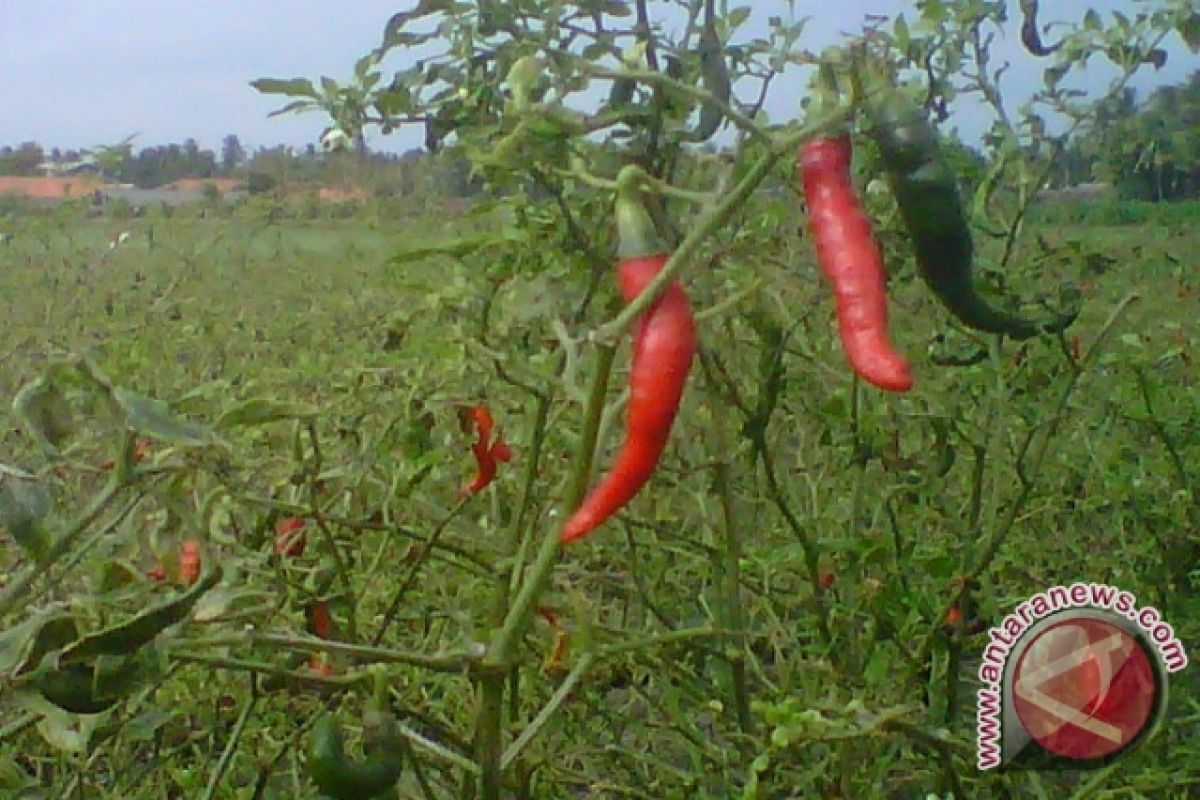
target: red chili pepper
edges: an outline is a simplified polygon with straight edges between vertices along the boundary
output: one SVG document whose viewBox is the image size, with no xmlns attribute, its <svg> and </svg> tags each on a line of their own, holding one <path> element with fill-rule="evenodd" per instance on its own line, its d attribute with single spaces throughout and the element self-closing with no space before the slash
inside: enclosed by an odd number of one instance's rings
<svg viewBox="0 0 1200 800">
<path fill-rule="evenodd" d="M 323 678 L 332 678 L 335 674 L 334 666 L 318 655 L 313 655 L 308 664 L 308 668 L 315 676 Z"/>
<path fill-rule="evenodd" d="M 162 582 L 166 580 L 166 572 L 165 568 L 161 563 L 146 572 L 146 576 L 151 580 L 157 582 Z"/>
<path fill-rule="evenodd" d="M 888 391 L 905 392 L 914 385 L 907 361 L 894 350 L 887 333 L 887 305 L 882 257 L 873 237 L 870 223 L 861 208 L 850 179 L 851 141 L 847 134 L 811 139 L 799 148 L 799 170 L 808 207 L 809 223 L 821 267 L 833 287 L 843 349 L 855 372 L 868 382 Z"/>
<path fill-rule="evenodd" d="M 312 601 L 307 608 L 307 612 L 309 627 L 313 635 L 321 639 L 331 639 L 333 632 L 333 623 L 328 604 L 323 601 Z"/>
<path fill-rule="evenodd" d="M 303 530 L 306 525 L 305 520 L 293 517 L 286 517 L 277 521 L 275 528 L 275 536 L 274 549 L 276 553 L 281 556 L 298 557 L 303 554 L 306 547 L 306 535 Z"/>
<path fill-rule="evenodd" d="M 201 553 L 199 541 L 193 539 L 188 539 L 183 542 L 180 549 L 179 566 L 179 579 L 184 585 L 189 586 L 195 583 L 199 578 L 201 567 Z"/>
<path fill-rule="evenodd" d="M 504 463 L 513 459 L 513 450 L 498 433 L 495 442 L 490 441 L 495 425 L 491 412 L 484 406 L 480 405 L 461 409 L 461 418 L 465 430 L 470 430 L 472 423 L 478 438 L 471 448 L 477 463 L 477 474 L 470 484 L 461 491 L 466 494 L 474 494 L 485 488 L 495 477 L 498 463 Z"/>
<path fill-rule="evenodd" d="M 696 347 L 696 329 L 687 295 L 679 282 L 674 280 L 648 309 L 636 326 L 629 380 L 630 389 L 626 425 L 626 438 L 609 472 L 564 525 L 560 539 L 564 543 L 579 539 L 598 527 L 633 498 L 655 471 L 664 450 L 679 406 Z M 616 207 L 619 246 L 617 270 L 621 293 L 627 303 L 636 299 L 670 258 L 634 188 L 623 185 L 618 192 Z"/>
<path fill-rule="evenodd" d="M 951 606 L 946 613 L 946 624 L 949 626 L 957 626 L 962 620 L 962 614 L 961 609 L 957 606 Z"/>
</svg>

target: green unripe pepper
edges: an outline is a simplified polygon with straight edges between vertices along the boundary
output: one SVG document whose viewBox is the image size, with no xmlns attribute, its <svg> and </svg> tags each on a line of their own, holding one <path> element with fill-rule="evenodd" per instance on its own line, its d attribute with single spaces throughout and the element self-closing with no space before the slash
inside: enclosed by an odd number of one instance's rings
<svg viewBox="0 0 1200 800">
<path fill-rule="evenodd" d="M 333 800 L 368 800 L 379 796 L 394 786 L 402 773 L 403 759 L 399 734 L 394 718 L 386 712 L 378 709 L 368 709 L 364 715 L 364 744 L 365 758 L 357 761 L 348 760 L 345 752 L 342 732 L 333 716 L 326 714 L 318 720 L 311 734 L 307 765 L 309 775 L 322 793 Z"/>
<path fill-rule="evenodd" d="M 996 307 L 978 294 L 972 277 L 973 243 L 956 176 L 942 154 L 935 130 L 922 110 L 889 85 L 877 86 L 865 103 L 871 134 L 880 149 L 891 189 L 913 244 L 919 274 L 941 303 L 968 328 L 1018 339 L 1065 330 L 1078 315 L 1078 306 L 1041 322 Z"/>
</svg>

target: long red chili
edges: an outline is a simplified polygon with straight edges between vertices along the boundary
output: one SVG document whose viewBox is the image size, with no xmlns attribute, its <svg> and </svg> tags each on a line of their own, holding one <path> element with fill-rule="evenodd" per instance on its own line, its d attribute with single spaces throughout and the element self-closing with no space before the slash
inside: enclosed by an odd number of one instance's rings
<svg viewBox="0 0 1200 800">
<path fill-rule="evenodd" d="M 888 391 L 903 392 L 912 388 L 913 384 L 908 362 L 892 347 L 887 330 L 887 304 L 882 256 L 874 240 L 870 222 L 862 210 L 852 184 L 850 174 L 852 150 L 850 137 L 845 133 L 810 139 L 800 147 L 798 166 L 808 208 L 809 223 L 819 262 L 835 293 L 838 322 L 843 349 L 855 372 L 868 382 Z"/>
<path fill-rule="evenodd" d="M 625 440 L 610 470 L 567 521 L 560 535 L 565 544 L 587 535 L 628 503 L 649 479 L 657 467 L 673 425 L 696 348 L 696 329 L 687 295 L 678 281 L 672 281 L 636 324 L 633 341 Z M 662 269 L 669 256 L 637 194 L 637 188 L 621 186 L 616 203 L 618 234 L 618 280 L 623 300 L 632 302 Z"/>
</svg>

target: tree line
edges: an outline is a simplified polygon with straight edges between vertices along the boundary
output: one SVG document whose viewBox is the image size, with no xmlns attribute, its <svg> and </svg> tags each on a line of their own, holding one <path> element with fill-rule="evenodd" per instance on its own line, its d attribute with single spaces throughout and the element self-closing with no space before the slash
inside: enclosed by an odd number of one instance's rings
<svg viewBox="0 0 1200 800">
<path fill-rule="evenodd" d="M 110 181 L 131 184 L 141 188 L 157 188 L 184 178 L 230 178 L 242 180 L 251 192 L 268 191 L 279 186 L 300 184 L 351 185 L 374 192 L 412 194 L 428 190 L 429 194 L 465 197 L 475 194 L 478 186 L 470 177 L 470 163 L 451 150 L 433 154 L 415 148 L 403 154 L 372 152 L 361 154 L 323 152 L 313 144 L 299 149 L 283 145 L 263 146 L 249 152 L 235 134 L 224 137 L 219 153 L 199 147 L 194 139 L 135 150 L 130 141 L 89 150 L 49 149 L 34 141 L 0 147 L 0 176 L 31 176 L 68 173 L 80 169 L 89 170 Z"/>
<path fill-rule="evenodd" d="M 1200 198 L 1200 70 L 1182 84 L 1160 87 L 1140 102 L 1132 88 L 1127 88 L 1109 102 L 1102 105 L 1092 125 L 1066 145 L 1055 181 L 1059 186 L 1088 181 L 1100 181 L 1112 184 L 1122 198 L 1155 201 L 1167 201 Z"/>
</svg>

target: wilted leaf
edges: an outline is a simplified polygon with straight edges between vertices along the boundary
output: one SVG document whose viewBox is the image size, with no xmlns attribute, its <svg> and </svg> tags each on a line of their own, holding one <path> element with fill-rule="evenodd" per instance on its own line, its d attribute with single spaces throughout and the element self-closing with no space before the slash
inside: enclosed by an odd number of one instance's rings
<svg viewBox="0 0 1200 800">
<path fill-rule="evenodd" d="M 53 384 L 39 377 L 28 384 L 19 391 L 13 401 L 14 412 L 31 435 L 52 452 L 56 452 L 59 445 L 65 440 L 71 429 L 71 414 L 59 389 Z"/>
<path fill-rule="evenodd" d="M 113 389 L 112 396 L 125 414 L 127 427 L 140 433 L 144 433 L 170 443 L 186 445 L 201 446 L 214 444 L 217 440 L 213 433 L 206 427 L 191 423 L 176 416 L 166 404 L 125 389 L 117 387 Z"/>
<path fill-rule="evenodd" d="M 219 618 L 236 602 L 243 599 L 263 595 L 260 591 L 248 589 L 235 589 L 228 587 L 223 587 L 208 593 L 196 603 L 193 614 L 193 619 L 200 622 L 207 622 Z"/>
<path fill-rule="evenodd" d="M 59 625 L 62 621 L 71 619 L 64 606 L 57 604 L 41 609 L 28 619 L 0 633 L 0 675 L 15 675 L 31 662 L 31 657 L 39 648 L 39 637 L 43 628 L 53 625 Z"/>
<path fill-rule="evenodd" d="M 225 411 L 217 421 L 215 427 L 219 429 L 223 429 L 240 426 L 251 426 L 292 419 L 310 419 L 317 416 L 319 412 L 317 408 L 309 404 L 274 400 L 267 398 L 253 398 Z"/>
<path fill-rule="evenodd" d="M 99 722 L 95 717 L 81 717 L 57 709 L 52 713 L 47 713 L 37 724 L 37 729 L 45 741 L 53 747 L 66 752 L 78 754 L 87 752 L 89 742 L 92 734 Z"/>
<path fill-rule="evenodd" d="M 222 578 L 222 571 L 219 565 L 215 566 L 186 592 L 150 608 L 119 624 L 88 635 L 63 651 L 59 661 L 62 665 L 101 655 L 126 655 L 150 642 L 163 630 L 184 620 L 202 595 L 214 587 Z"/>
<path fill-rule="evenodd" d="M 0 473 L 0 525 L 7 529 L 12 538 L 34 559 L 41 560 L 48 550 L 50 540 L 40 523 L 50 511 L 51 501 L 49 493 L 39 482 Z"/>
<path fill-rule="evenodd" d="M 297 112 L 304 110 L 315 110 L 319 107 L 315 101 L 309 100 L 298 100 L 287 104 L 284 106 L 269 113 L 267 117 L 274 117 Z"/>
</svg>

